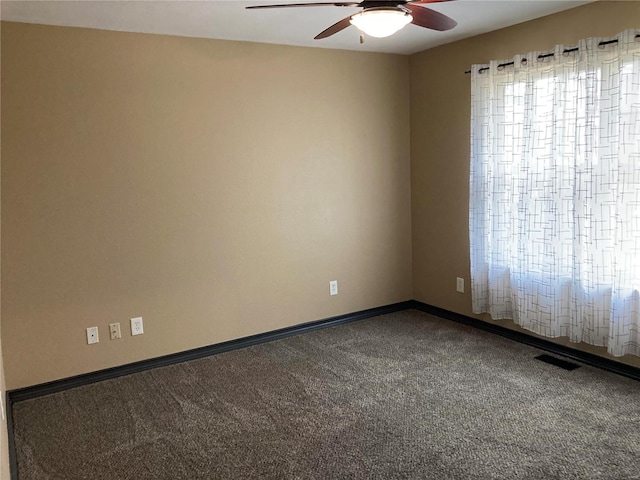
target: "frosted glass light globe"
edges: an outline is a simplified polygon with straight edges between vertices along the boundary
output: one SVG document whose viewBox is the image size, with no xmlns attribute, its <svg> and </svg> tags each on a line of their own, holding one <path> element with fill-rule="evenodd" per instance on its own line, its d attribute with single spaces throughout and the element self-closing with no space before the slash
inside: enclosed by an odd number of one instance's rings
<svg viewBox="0 0 640 480">
<path fill-rule="evenodd" d="M 413 20 L 412 15 L 406 11 L 392 7 L 388 8 L 376 8 L 366 9 L 358 14 L 354 14 L 350 19 L 350 23 L 368 35 L 373 37 L 382 38 L 392 35 L 401 29 Z"/>
</svg>

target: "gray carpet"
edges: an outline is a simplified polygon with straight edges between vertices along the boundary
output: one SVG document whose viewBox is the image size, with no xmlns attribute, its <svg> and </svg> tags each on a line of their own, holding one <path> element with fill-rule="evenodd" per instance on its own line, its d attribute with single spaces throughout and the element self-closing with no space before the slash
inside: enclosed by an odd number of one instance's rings
<svg viewBox="0 0 640 480">
<path fill-rule="evenodd" d="M 640 383 L 587 366 L 570 372 L 534 359 L 541 351 L 493 335 L 415 311 L 404 311 L 211 357 L 110 380 L 15 404 L 13 416 L 20 479 L 344 479 L 640 479 Z"/>
</svg>

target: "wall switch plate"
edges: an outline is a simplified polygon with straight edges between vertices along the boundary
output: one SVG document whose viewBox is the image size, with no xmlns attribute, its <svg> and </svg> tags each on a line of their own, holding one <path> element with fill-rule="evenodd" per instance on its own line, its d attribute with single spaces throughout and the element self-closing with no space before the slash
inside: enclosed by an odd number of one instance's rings
<svg viewBox="0 0 640 480">
<path fill-rule="evenodd" d="M 464 293 L 464 278 L 458 277 L 457 276 L 456 290 L 460 293 Z"/>
<path fill-rule="evenodd" d="M 90 327 L 86 329 L 87 335 L 87 342 L 88 344 L 92 344 L 99 343 L 99 340 L 98 327 Z"/>
<path fill-rule="evenodd" d="M 337 280 L 335 280 L 329 282 L 329 287 L 330 295 L 337 295 L 338 293 L 338 284 Z"/>
<path fill-rule="evenodd" d="M 110 325 L 109 323 L 110 335 L 110 339 L 112 340 L 119 339 L 121 338 L 121 334 L 120 323 L 111 323 Z"/>
<path fill-rule="evenodd" d="M 140 335 L 144 333 L 143 330 L 143 318 L 141 317 L 137 317 L 135 318 L 131 318 L 131 335 Z"/>
</svg>

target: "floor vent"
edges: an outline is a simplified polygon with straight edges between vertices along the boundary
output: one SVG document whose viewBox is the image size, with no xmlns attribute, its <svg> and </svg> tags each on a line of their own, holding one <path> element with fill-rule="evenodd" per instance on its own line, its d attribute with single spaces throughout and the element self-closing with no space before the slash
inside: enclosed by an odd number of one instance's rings
<svg viewBox="0 0 640 480">
<path fill-rule="evenodd" d="M 542 354 L 534 358 L 544 362 L 557 366 L 566 370 L 571 371 L 576 369 L 580 367 L 580 365 L 571 362 L 556 358 L 546 354 Z"/>
</svg>

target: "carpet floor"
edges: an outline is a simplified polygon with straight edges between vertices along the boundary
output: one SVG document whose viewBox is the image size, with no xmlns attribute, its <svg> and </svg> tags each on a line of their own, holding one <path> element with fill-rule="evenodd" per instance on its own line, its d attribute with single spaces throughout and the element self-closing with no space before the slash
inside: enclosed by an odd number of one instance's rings
<svg viewBox="0 0 640 480">
<path fill-rule="evenodd" d="M 479 330 L 416 311 L 408 310 L 85 386 L 14 404 L 12 410 L 19 479 L 277 479 L 640 479 L 640 383 L 586 365 L 571 372 L 534 359 L 541 351 Z"/>
</svg>

